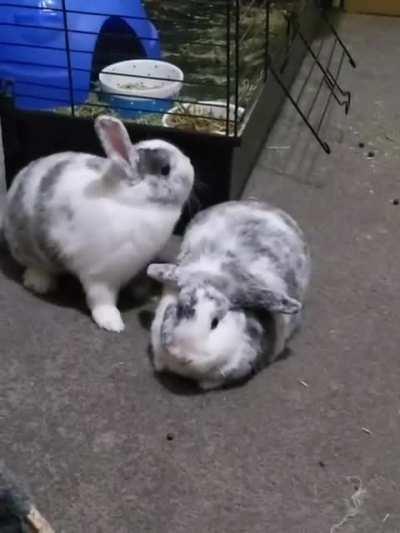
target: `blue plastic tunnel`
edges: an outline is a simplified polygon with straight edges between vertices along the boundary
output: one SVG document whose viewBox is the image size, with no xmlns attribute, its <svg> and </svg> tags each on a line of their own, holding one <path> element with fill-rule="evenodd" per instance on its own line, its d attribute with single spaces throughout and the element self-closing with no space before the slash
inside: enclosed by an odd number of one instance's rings
<svg viewBox="0 0 400 533">
<path fill-rule="evenodd" d="M 108 46 L 120 37 L 119 50 L 124 49 L 125 57 L 114 57 L 113 60 L 143 58 L 160 59 L 160 45 L 158 32 L 150 21 L 140 0 L 97 0 L 93 2 L 85 2 L 79 0 L 12 0 L 9 2 L 0 2 L 0 88 L 8 90 L 13 94 L 17 107 L 23 109 L 51 109 L 84 103 L 87 99 L 93 74 L 97 74 L 99 68 L 99 43 L 107 41 L 107 36 L 111 36 Z M 106 54 L 102 60 L 110 54 L 110 50 L 105 50 Z"/>
</svg>

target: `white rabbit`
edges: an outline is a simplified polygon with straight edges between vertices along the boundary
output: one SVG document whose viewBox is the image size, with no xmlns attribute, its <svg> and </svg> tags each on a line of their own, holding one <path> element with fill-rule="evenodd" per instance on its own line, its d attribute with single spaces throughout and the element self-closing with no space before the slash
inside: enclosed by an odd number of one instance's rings
<svg viewBox="0 0 400 533">
<path fill-rule="evenodd" d="M 248 377 L 266 360 L 272 361 L 283 352 L 287 342 L 299 324 L 302 305 L 310 276 L 310 255 L 301 230 L 288 214 L 265 203 L 250 200 L 223 203 L 199 213 L 193 220 L 186 231 L 176 265 L 172 264 L 151 264 L 147 271 L 149 276 L 164 283 L 164 291 L 152 325 L 151 340 L 156 371 L 170 371 L 195 380 L 204 389 L 214 388 Z"/>
<path fill-rule="evenodd" d="M 109 116 L 96 118 L 95 129 L 108 158 L 81 153 L 61 153 L 33 161 L 17 175 L 9 191 L 4 217 L 4 235 L 12 255 L 26 269 L 23 277 L 25 286 L 35 292 L 43 294 L 54 288 L 57 276 L 66 271 L 78 277 L 84 288 L 93 319 L 101 328 L 118 333 L 123 330 L 124 324 L 116 304 L 120 289 L 153 259 L 164 246 L 171 235 L 193 186 L 194 172 L 190 160 L 176 147 L 162 140 L 148 140 L 132 145 L 127 131 L 121 121 Z"/>
</svg>

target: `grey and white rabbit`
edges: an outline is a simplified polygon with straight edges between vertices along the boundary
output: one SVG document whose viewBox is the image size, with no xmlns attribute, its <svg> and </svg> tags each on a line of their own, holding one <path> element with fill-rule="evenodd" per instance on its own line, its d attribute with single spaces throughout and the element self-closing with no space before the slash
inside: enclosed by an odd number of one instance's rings
<svg viewBox="0 0 400 533">
<path fill-rule="evenodd" d="M 286 213 L 265 203 L 250 200 L 223 203 L 200 212 L 193 220 L 185 233 L 176 264 L 151 264 L 147 271 L 150 277 L 164 283 L 164 291 L 156 312 L 151 331 L 151 343 L 156 371 L 169 371 L 193 379 L 204 389 L 216 388 L 249 376 L 257 369 L 264 358 L 274 360 L 284 349 L 288 340 L 299 324 L 303 302 L 310 278 L 310 254 L 302 232 L 296 222 Z"/>
<path fill-rule="evenodd" d="M 120 289 L 152 260 L 164 246 L 171 235 L 193 186 L 194 171 L 190 161 L 178 148 L 162 140 L 147 140 L 133 145 L 122 122 L 110 116 L 99 116 L 95 122 L 95 129 L 108 158 L 82 153 L 65 152 L 52 155 L 32 162 L 17 175 L 9 191 L 3 221 L 5 238 L 12 255 L 26 269 L 23 276 L 24 285 L 36 293 L 45 293 L 54 288 L 57 276 L 66 271 L 77 276 L 83 286 L 94 321 L 101 327 L 110 331 L 119 332 L 123 330 L 124 324 L 117 306 L 117 300 Z"/>
</svg>

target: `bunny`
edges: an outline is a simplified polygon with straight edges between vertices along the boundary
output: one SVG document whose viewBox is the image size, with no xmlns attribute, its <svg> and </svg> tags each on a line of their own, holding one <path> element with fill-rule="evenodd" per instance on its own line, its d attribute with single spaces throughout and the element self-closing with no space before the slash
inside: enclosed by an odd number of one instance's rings
<svg viewBox="0 0 400 533">
<path fill-rule="evenodd" d="M 151 264 L 147 270 L 148 275 L 164 284 L 164 290 L 151 327 L 151 343 L 155 370 L 172 372 L 196 381 L 203 390 L 212 389 L 247 378 L 259 369 L 266 356 L 271 362 L 283 352 L 287 342 L 300 323 L 303 301 L 310 281 L 311 263 L 309 250 L 301 230 L 295 221 L 285 212 L 257 200 L 226 202 L 207 209 L 196 215 L 186 230 L 176 264 Z"/>
<path fill-rule="evenodd" d="M 119 290 L 151 262 L 169 239 L 193 186 L 194 172 L 191 162 L 178 148 L 162 140 L 148 140 L 132 144 L 123 123 L 114 117 L 103 115 L 95 120 L 95 129 L 108 158 L 82 153 L 65 152 L 34 160 L 17 175 L 8 193 L 3 223 L 4 236 L 13 257 L 26 269 L 23 276 L 24 286 L 41 295 L 54 289 L 58 275 L 67 272 L 77 276 L 83 286 L 92 316 L 97 325 L 109 331 L 120 332 L 125 327 L 116 304 Z"/>
</svg>

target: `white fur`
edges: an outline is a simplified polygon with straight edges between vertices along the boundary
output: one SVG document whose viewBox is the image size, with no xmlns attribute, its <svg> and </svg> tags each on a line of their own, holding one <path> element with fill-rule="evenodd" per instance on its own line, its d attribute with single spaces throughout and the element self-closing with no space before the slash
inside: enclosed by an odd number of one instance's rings
<svg viewBox="0 0 400 533">
<path fill-rule="evenodd" d="M 49 237 L 60 245 L 65 270 L 75 274 L 83 284 L 94 321 L 105 330 L 118 332 L 125 328 L 116 305 L 119 290 L 154 258 L 165 245 L 171 235 L 192 187 L 194 176 L 193 168 L 188 158 L 174 146 L 161 140 L 149 140 L 131 146 L 126 130 L 120 122 L 109 117 L 100 117 L 96 123 L 96 130 L 108 155 L 114 162 L 104 159 L 104 166 L 100 172 L 86 165 L 88 154 L 56 154 L 38 161 L 29 174 L 16 177 L 9 193 L 9 204 L 22 178 L 26 180 L 23 209 L 27 219 L 32 221 L 27 231 L 34 231 L 33 223 L 36 211 L 36 199 L 43 175 L 58 162 L 70 157 L 70 162 L 58 179 L 48 207 L 52 222 L 48 230 Z M 134 182 L 135 174 L 130 165 L 135 163 L 139 149 L 156 150 L 160 148 L 168 152 L 171 160 L 171 174 L 183 176 L 179 182 L 178 201 L 168 203 L 156 202 L 152 197 L 157 176 L 148 175 Z M 39 246 L 35 245 L 35 261 L 22 252 L 15 258 L 28 268 L 25 275 L 25 285 L 35 291 L 43 293 L 47 290 L 46 281 L 59 272 Z M 119 176 L 107 175 L 112 163 L 125 171 L 132 170 L 133 179 L 131 183 Z M 73 213 L 69 220 L 56 215 L 68 206 Z M 114 146 L 121 148 L 121 154 L 114 155 Z M 5 222 L 12 225 L 12 213 Z M 114 135 L 111 143 L 108 137 Z"/>
<path fill-rule="evenodd" d="M 300 229 L 288 215 L 266 204 L 239 202 L 228 202 L 209 209 L 195 218 L 185 233 L 177 264 L 153 264 L 148 269 L 149 276 L 165 283 L 163 296 L 157 309 L 151 332 L 155 371 L 170 371 L 195 380 L 204 389 L 214 388 L 247 376 L 257 367 L 260 356 L 267 355 L 271 362 L 284 351 L 287 342 L 300 322 L 302 301 L 308 286 L 310 274 L 310 257 Z M 235 298 L 243 299 L 243 292 L 252 296 L 243 309 L 238 309 Z M 265 305 L 261 297 L 255 306 L 257 313 L 251 312 L 252 298 L 265 291 Z M 272 314 L 272 321 L 260 316 L 260 308 Z M 230 262 L 238 266 L 243 278 L 230 269 Z M 166 310 L 173 303 L 176 313 L 167 315 Z M 212 321 L 217 316 L 222 317 L 216 327 L 212 328 Z M 288 293 L 289 289 L 297 293 L 299 301 Z M 163 336 L 167 323 L 169 334 Z M 185 311 L 186 302 L 192 312 Z M 274 331 L 267 331 L 270 324 Z M 270 293 L 276 296 L 271 299 Z"/>
<path fill-rule="evenodd" d="M 69 258 L 69 265 L 81 278 L 100 277 L 112 284 L 123 285 L 159 251 L 167 241 L 181 212 L 181 207 L 161 209 L 159 205 L 146 202 L 144 195 L 146 191 L 144 184 L 136 185 L 131 191 L 127 189 L 120 192 L 110 194 L 102 190 L 104 184 L 97 184 L 97 177 L 83 176 L 74 180 L 72 171 L 67 171 L 60 184 L 57 200 L 61 204 L 67 199 L 74 203 L 74 198 L 79 197 L 79 208 L 75 211 L 73 224 L 75 231 L 61 223 L 51 227 L 51 234 L 62 241 L 65 254 Z M 99 185 L 98 196 L 91 198 L 82 194 L 82 188 L 92 184 Z M 76 172 L 79 176 L 79 167 Z"/>
<path fill-rule="evenodd" d="M 156 371 L 161 372 L 168 366 L 164 361 L 168 359 L 169 356 L 167 351 L 162 344 L 161 339 L 161 329 L 166 308 L 171 304 L 175 304 L 177 300 L 177 291 L 166 286 L 164 286 L 163 294 L 156 311 L 154 319 L 151 326 L 151 334 L 153 354 L 153 363 Z"/>
<path fill-rule="evenodd" d="M 200 387 L 206 390 L 219 387 L 226 381 L 226 377 L 234 373 L 237 379 L 249 373 L 249 367 L 256 357 L 257 353 L 244 333 L 245 319 L 244 313 L 240 311 L 232 311 L 227 313 L 217 328 L 211 332 L 209 321 L 213 311 L 213 304 L 205 298 L 197 307 L 195 317 L 187 321 L 183 320 L 174 330 L 173 343 L 167 348 L 161 343 L 161 330 L 166 309 L 171 304 L 176 304 L 178 299 L 178 292 L 172 288 L 166 287 L 157 309 L 151 330 L 154 369 L 158 372 L 167 370 L 198 381 Z"/>
</svg>

